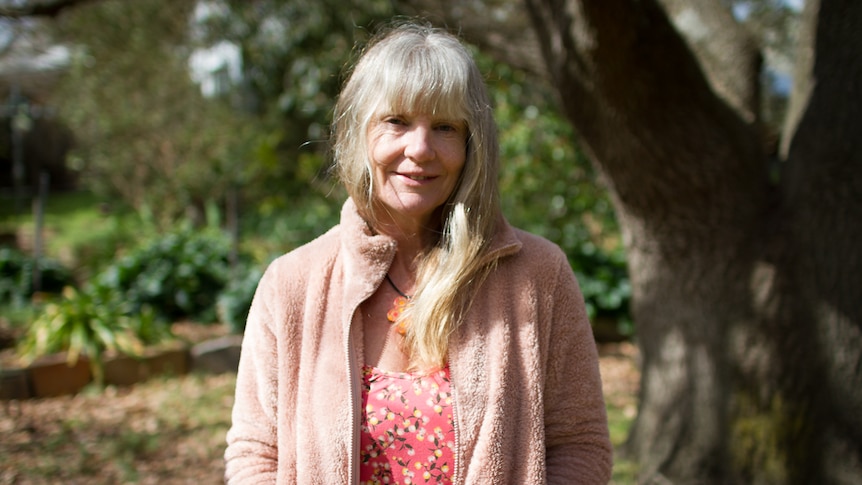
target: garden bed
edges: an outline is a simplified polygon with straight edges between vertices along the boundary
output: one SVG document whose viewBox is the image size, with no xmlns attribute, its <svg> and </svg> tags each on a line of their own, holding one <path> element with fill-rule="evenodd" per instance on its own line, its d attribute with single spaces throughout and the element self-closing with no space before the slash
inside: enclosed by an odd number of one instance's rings
<svg viewBox="0 0 862 485">
<path fill-rule="evenodd" d="M 142 355 L 134 357 L 120 354 L 106 355 L 104 359 L 104 386 L 127 386 L 145 381 L 156 376 L 187 374 L 192 369 L 220 372 L 233 370 L 238 359 L 241 337 L 228 335 L 227 327 L 220 325 L 205 325 L 183 322 L 172 325 L 172 331 L 177 338 L 171 342 L 145 349 Z M 27 365 L 22 365 L 14 355 L 14 349 L 5 349 L 0 364 L 0 399 L 11 400 L 52 397 L 78 393 L 94 381 L 91 365 L 85 356 L 70 364 L 64 354 L 54 354 L 42 357 Z"/>
</svg>

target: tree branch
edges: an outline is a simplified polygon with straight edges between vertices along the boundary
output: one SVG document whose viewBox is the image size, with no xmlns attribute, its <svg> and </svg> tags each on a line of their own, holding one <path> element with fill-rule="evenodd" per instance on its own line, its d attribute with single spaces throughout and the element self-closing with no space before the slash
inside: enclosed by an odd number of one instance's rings
<svg viewBox="0 0 862 485">
<path fill-rule="evenodd" d="M 586 152 L 602 169 L 618 204 L 641 221 L 656 221 L 707 234 L 710 228 L 737 224 L 740 206 L 732 197 L 737 193 L 760 193 L 766 172 L 759 162 L 762 152 L 759 139 L 735 107 L 717 95 L 697 57 L 674 26 L 658 0 L 526 0 L 527 9 L 539 38 L 552 82 L 560 92 L 563 108 L 579 135 Z M 713 190 L 719 187 L 735 187 L 734 191 Z"/>
<path fill-rule="evenodd" d="M 760 75 L 762 67 L 762 56 L 757 43 L 748 30 L 735 20 L 728 7 L 719 1 L 659 0 L 675 25 L 699 60 L 701 66 L 715 91 L 737 111 L 743 118 L 750 122 L 760 120 Z"/>
<path fill-rule="evenodd" d="M 546 71 L 536 36 L 530 24 L 522 2 L 516 2 L 508 0 L 484 0 L 477 2 L 465 2 L 458 0 L 399 0 L 397 3 L 402 10 L 416 16 L 426 18 L 436 23 L 442 23 L 462 34 L 464 38 L 496 59 L 533 74 L 546 77 Z"/>
<path fill-rule="evenodd" d="M 78 6 L 94 0 L 54 0 L 52 1 L 33 3 L 28 3 L 18 6 L 0 7 L 0 17 L 17 19 L 31 17 L 55 17 L 61 13 L 65 9 Z"/>
</svg>

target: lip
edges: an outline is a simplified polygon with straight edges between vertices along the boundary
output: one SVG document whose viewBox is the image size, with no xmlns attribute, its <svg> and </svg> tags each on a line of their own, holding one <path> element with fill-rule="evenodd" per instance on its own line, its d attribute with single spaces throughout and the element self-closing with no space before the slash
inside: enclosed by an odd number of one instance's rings
<svg viewBox="0 0 862 485">
<path fill-rule="evenodd" d="M 396 172 L 397 175 L 410 181 L 416 183 L 423 183 L 430 182 L 438 177 L 435 175 L 416 173 L 408 173 Z"/>
</svg>

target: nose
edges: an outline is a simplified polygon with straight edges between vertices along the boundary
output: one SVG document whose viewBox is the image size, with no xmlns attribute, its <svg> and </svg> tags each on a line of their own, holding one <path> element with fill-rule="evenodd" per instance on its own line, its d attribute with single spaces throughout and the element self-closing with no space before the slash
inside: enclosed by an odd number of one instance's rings
<svg viewBox="0 0 862 485">
<path fill-rule="evenodd" d="M 418 124 L 409 130 L 404 151 L 405 156 L 416 162 L 422 162 L 431 160 L 434 156 L 433 142 L 432 139 L 433 132 L 430 127 Z"/>
</svg>

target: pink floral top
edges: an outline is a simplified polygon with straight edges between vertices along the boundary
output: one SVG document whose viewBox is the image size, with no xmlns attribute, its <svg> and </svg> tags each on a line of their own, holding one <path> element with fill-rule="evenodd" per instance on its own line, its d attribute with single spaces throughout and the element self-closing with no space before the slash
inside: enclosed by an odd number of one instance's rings
<svg viewBox="0 0 862 485">
<path fill-rule="evenodd" d="M 360 485 L 395 484 L 450 484 L 455 460 L 453 454 L 455 437 L 452 410 L 452 399 L 448 367 L 427 375 L 389 372 L 365 365 L 363 369 L 362 414 L 360 452 Z"/>
</svg>

